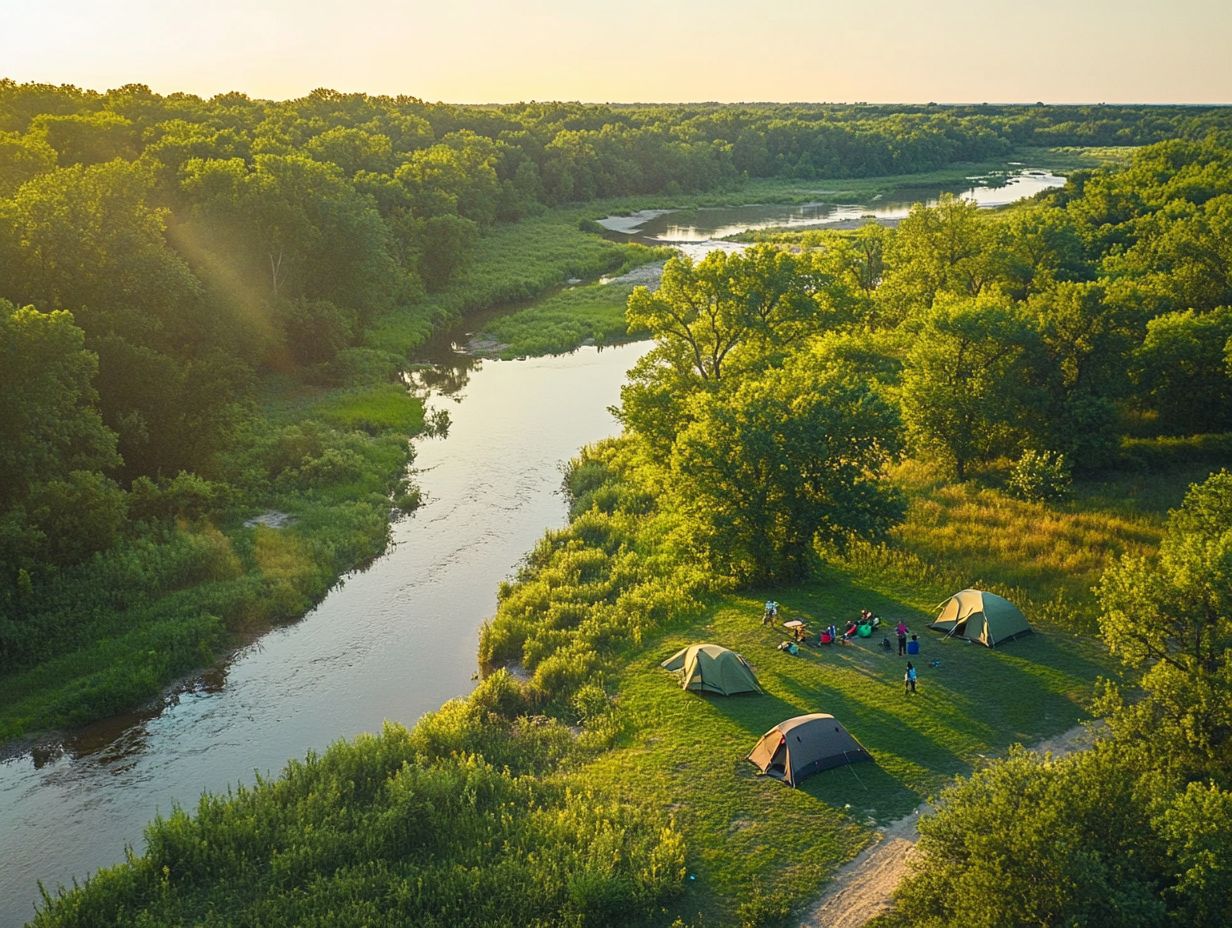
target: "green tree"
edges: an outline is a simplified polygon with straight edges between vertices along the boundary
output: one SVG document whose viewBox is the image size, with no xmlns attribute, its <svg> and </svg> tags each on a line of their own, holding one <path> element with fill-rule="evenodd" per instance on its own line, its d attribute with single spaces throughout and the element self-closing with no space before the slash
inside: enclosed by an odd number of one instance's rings
<svg viewBox="0 0 1232 928">
<path fill-rule="evenodd" d="M 191 161 L 185 166 L 184 188 L 195 204 L 196 241 L 205 242 L 204 249 L 219 253 L 226 268 L 237 269 L 247 286 L 273 300 L 302 297 L 327 300 L 366 320 L 388 309 L 404 281 L 394 261 L 389 231 L 371 200 L 358 193 L 336 168 L 300 155 L 263 155 L 257 155 L 251 168 L 239 159 Z"/>
<path fill-rule="evenodd" d="M 417 270 L 427 289 L 433 291 L 442 289 L 464 264 L 478 239 L 478 227 L 474 221 L 458 216 L 447 214 L 428 218 L 419 224 Z"/>
<path fill-rule="evenodd" d="M 924 325 L 908 354 L 902 380 L 903 415 L 912 443 L 922 452 L 937 452 L 951 464 L 959 481 L 965 478 L 969 464 L 997 453 L 1014 451 L 1023 411 L 1039 408 L 1039 397 L 1030 384 L 1029 373 L 1039 354 L 1038 336 L 1021 311 L 997 293 L 977 300 L 943 299 L 925 316 Z"/>
<path fill-rule="evenodd" d="M 1162 315 L 1148 322 L 1145 340 L 1133 356 L 1133 374 L 1148 407 L 1157 413 L 1160 425 L 1166 432 L 1179 433 L 1220 430 L 1232 426 L 1232 379 L 1227 368 L 1224 347 L 1232 336 L 1232 307 L 1222 307 L 1202 314 L 1189 310 Z"/>
<path fill-rule="evenodd" d="M 1183 792 L 1159 814 L 1154 824 L 1164 840 L 1175 877 L 1169 896 L 1174 902 L 1174 923 L 1189 928 L 1218 928 L 1228 923 L 1227 900 L 1232 899 L 1232 798 L 1232 792 L 1208 783 L 1189 783 Z"/>
<path fill-rule="evenodd" d="M 898 498 L 881 482 L 883 468 L 900 449 L 899 420 L 895 409 L 851 371 L 805 352 L 784 366 L 721 391 L 694 394 L 690 422 L 677 438 L 671 459 L 671 483 L 680 508 L 693 519 L 717 569 L 742 580 L 782 579 L 799 575 L 805 569 L 815 538 L 839 544 L 853 533 L 875 538 L 902 516 Z"/>
<path fill-rule="evenodd" d="M 104 425 L 96 407 L 97 397 L 93 382 L 97 369 L 97 357 L 85 348 L 84 334 L 67 311 L 43 313 L 29 307 L 19 309 L 0 299 L 0 395 L 5 398 L 0 404 L 0 512 L 26 496 L 33 484 L 80 471 L 108 470 L 119 465 L 115 435 Z"/>
<path fill-rule="evenodd" d="M 1057 282 L 1089 279 L 1090 271 L 1083 256 L 1083 243 L 1075 222 L 1065 211 L 1054 207 L 1014 209 L 1006 220 L 1006 234 L 1002 244 L 1005 254 L 1006 290 L 1017 299 L 1025 299 Z"/>
<path fill-rule="evenodd" d="M 56 168 L 56 153 L 42 138 L 13 132 L 0 132 L 0 197 L 10 197 L 15 190 L 28 180 L 39 174 Z"/>
<path fill-rule="evenodd" d="M 200 312 L 202 290 L 185 261 L 169 247 L 165 233 L 168 214 L 149 202 L 154 180 L 150 166 L 115 161 L 87 167 L 75 166 L 42 174 L 22 186 L 11 201 L 0 203 L 0 252 L 5 266 L 0 268 L 0 283 L 8 297 L 46 310 L 72 308 L 77 322 L 91 338 L 107 333 L 121 334 L 136 343 L 166 348 L 199 344 L 211 325 L 208 316 Z"/>
<path fill-rule="evenodd" d="M 806 331 L 806 325 L 821 315 L 821 288 L 800 258 L 766 245 L 759 245 L 740 255 L 714 250 L 696 264 L 688 257 L 672 258 L 666 263 L 659 288 L 653 292 L 638 286 L 629 297 L 627 313 L 630 329 L 648 330 L 660 343 L 673 366 L 701 382 L 719 383 L 733 366 L 755 366 L 763 360 L 767 349 L 783 344 Z"/>
<path fill-rule="evenodd" d="M 721 384 L 772 365 L 805 336 L 843 318 L 845 288 L 806 256 L 798 256 L 761 244 L 740 255 L 714 251 L 697 263 L 686 257 L 670 259 L 665 266 L 660 288 L 653 293 L 640 286 L 630 295 L 626 313 L 630 330 L 650 331 L 658 345 L 635 365 L 621 393 L 621 420 L 666 455 L 678 430 L 689 420 L 688 399 L 696 390 L 714 390 Z"/>
<path fill-rule="evenodd" d="M 1181 507 L 1172 513 L 1156 560 L 1128 554 L 1106 571 L 1097 589 L 1101 630 L 1110 650 L 1131 668 L 1140 671 L 1144 698 L 1129 701 L 1116 686 L 1109 686 L 1103 710 L 1128 743 L 1146 743 L 1159 757 L 1159 766 L 1177 771 L 1177 777 L 1214 776 L 1226 787 L 1232 784 L 1232 473 L 1222 471 L 1190 489 Z"/>
<path fill-rule="evenodd" d="M 1042 363 L 1035 367 L 1036 381 L 1046 397 L 1040 416 L 1028 421 L 1038 444 L 1063 451 L 1078 470 L 1089 472 L 1113 463 L 1118 452 L 1122 415 L 1118 403 L 1129 393 L 1129 357 L 1139 334 L 1132 314 L 1105 298 L 1105 288 L 1095 283 L 1061 282 L 1034 293 L 1027 302 L 1027 314 L 1039 332 L 1043 345 Z"/>
<path fill-rule="evenodd" d="M 31 133 L 40 137 L 57 153 L 59 166 L 65 167 L 75 164 L 96 164 L 119 158 L 128 159 L 136 154 L 136 132 L 131 121 L 115 113 L 98 112 L 66 115 L 41 114 L 31 122 Z"/>
<path fill-rule="evenodd" d="M 1003 278 L 1005 269 L 1000 227 L 982 214 L 975 202 L 943 193 L 936 206 L 915 205 L 895 231 L 887 260 L 889 269 L 878 294 L 879 302 L 891 318 L 902 319 L 913 310 L 931 307 L 943 292 L 975 298 Z"/>
<path fill-rule="evenodd" d="M 907 924 L 921 928 L 1034 928 L 1046 925 L 1092 925 L 1144 928 L 1165 925 L 1166 906 L 1158 894 L 1165 884 L 1161 844 L 1151 831 L 1143 805 L 1135 794 L 1135 772 L 1115 750 L 1097 750 L 1056 761 L 1020 749 L 943 791 L 937 813 L 920 819 L 920 836 L 911 874 L 896 894 Z"/>
</svg>

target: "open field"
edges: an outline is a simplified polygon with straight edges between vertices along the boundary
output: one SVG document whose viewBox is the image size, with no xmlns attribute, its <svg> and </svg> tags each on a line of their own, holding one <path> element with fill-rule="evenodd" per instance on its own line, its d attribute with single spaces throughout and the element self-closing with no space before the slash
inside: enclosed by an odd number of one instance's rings
<svg viewBox="0 0 1232 928">
<path fill-rule="evenodd" d="M 776 917 L 813 899 L 839 866 L 859 854 L 881 827 L 910 813 L 949 780 L 1018 743 L 1031 745 L 1085 721 L 1096 677 L 1116 675 L 1117 666 L 1098 640 L 1090 585 L 1116 551 L 1154 549 L 1167 508 L 1178 504 L 1190 482 L 1203 479 L 1212 468 L 1182 467 L 1151 475 L 1127 474 L 1078 488 L 1076 499 L 1055 507 L 1022 503 L 972 483 L 944 488 L 929 486 L 920 468 L 904 467 L 896 479 L 910 487 L 914 501 L 908 518 L 884 552 L 858 551 L 805 584 L 717 597 L 701 614 L 655 637 L 629 656 L 612 689 L 623 732 L 612 749 L 565 778 L 670 811 L 687 838 L 690 879 L 676 911 L 687 919 L 702 915 L 705 924 L 728 924 L 746 903 L 765 917 Z M 785 718 L 817 711 L 832 713 L 872 753 L 876 762 L 822 771 L 795 790 L 757 774 L 745 758 L 760 735 Z M 904 697 L 902 676 L 905 659 L 880 648 L 881 634 L 845 646 L 805 647 L 794 657 L 777 650 L 787 631 L 760 625 L 761 603 L 769 597 L 781 601 L 780 621 L 801 617 L 813 631 L 871 608 L 889 626 L 902 617 L 921 640 L 919 694 Z M 1021 602 L 1037 632 L 992 650 L 925 630 L 938 602 L 959 587 L 994 581 Z M 684 693 L 657 663 L 689 643 L 720 643 L 747 657 L 766 693 L 726 697 Z M 971 521 L 995 527 L 1000 544 L 958 526 Z"/>
</svg>

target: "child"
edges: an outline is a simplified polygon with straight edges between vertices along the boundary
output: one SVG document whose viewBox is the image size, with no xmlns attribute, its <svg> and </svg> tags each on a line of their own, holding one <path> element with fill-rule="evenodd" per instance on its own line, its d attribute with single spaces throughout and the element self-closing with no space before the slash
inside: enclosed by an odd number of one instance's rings
<svg viewBox="0 0 1232 928">
<path fill-rule="evenodd" d="M 910 641 L 906 645 L 906 651 L 907 655 L 920 655 L 920 645 L 917 635 L 913 634 Z"/>
<path fill-rule="evenodd" d="M 909 661 L 906 666 L 906 670 L 904 676 L 904 695 L 915 695 L 917 691 L 917 672 L 913 664 Z"/>
</svg>

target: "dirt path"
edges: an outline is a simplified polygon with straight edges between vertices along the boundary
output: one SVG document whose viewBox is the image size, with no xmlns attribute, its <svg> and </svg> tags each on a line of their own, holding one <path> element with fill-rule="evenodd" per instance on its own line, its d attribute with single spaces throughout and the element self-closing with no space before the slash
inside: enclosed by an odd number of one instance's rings
<svg viewBox="0 0 1232 928">
<path fill-rule="evenodd" d="M 920 816 L 931 811 L 931 805 L 923 804 L 910 814 L 886 826 L 877 840 L 853 860 L 835 873 L 825 892 L 806 912 L 800 923 L 803 928 L 859 928 L 889 908 L 893 892 L 905 875 L 918 837 L 917 824 Z M 1061 756 L 1089 747 L 1093 740 L 1092 732 L 1086 725 L 1080 725 L 1034 746 L 1033 750 Z"/>
</svg>

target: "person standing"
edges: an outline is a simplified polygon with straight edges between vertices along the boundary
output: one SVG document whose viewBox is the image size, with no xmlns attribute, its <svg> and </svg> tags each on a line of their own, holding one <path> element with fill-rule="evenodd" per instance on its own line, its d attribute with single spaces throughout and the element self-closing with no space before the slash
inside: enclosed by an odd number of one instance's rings
<svg viewBox="0 0 1232 928">
<path fill-rule="evenodd" d="M 904 676 L 904 695 L 915 695 L 917 691 L 917 671 L 910 660 L 906 666 L 906 670 Z"/>
<path fill-rule="evenodd" d="M 900 620 L 895 629 L 898 643 L 898 655 L 902 656 L 906 654 L 907 636 L 909 630 L 904 621 Z"/>
<path fill-rule="evenodd" d="M 767 600 L 764 606 L 762 625 L 773 625 L 775 619 L 777 615 L 777 602 L 771 600 Z"/>
</svg>

